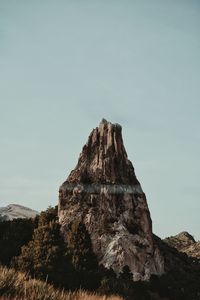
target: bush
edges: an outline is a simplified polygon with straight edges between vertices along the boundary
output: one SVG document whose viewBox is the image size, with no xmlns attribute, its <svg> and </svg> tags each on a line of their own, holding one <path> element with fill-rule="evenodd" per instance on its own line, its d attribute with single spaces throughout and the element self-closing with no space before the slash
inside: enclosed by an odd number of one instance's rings
<svg viewBox="0 0 200 300">
<path fill-rule="evenodd" d="M 61 286 L 68 287 L 68 283 L 67 280 L 73 271 L 71 263 L 64 243 L 60 233 L 60 225 L 55 221 L 51 221 L 47 224 L 38 222 L 41 224 L 38 228 L 34 230 L 33 239 L 27 245 L 22 247 L 22 250 L 20 256 L 13 258 L 13 265 L 16 269 L 28 272 L 33 276 L 36 276 L 37 278 L 45 280 L 46 279 L 50 282 Z"/>
</svg>

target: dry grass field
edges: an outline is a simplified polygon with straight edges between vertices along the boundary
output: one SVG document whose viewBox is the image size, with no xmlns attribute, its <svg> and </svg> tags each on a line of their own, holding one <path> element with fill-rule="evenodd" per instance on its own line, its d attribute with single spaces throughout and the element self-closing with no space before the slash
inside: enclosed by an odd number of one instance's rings
<svg viewBox="0 0 200 300">
<path fill-rule="evenodd" d="M 122 300 L 122 298 L 115 296 L 102 296 L 95 294 L 90 293 L 83 291 L 71 292 L 67 292 L 56 289 L 51 285 L 39 280 L 32 279 L 26 274 L 21 273 L 14 270 L 3 267 L 0 267 L 0 300 L 60 300 Z"/>
</svg>

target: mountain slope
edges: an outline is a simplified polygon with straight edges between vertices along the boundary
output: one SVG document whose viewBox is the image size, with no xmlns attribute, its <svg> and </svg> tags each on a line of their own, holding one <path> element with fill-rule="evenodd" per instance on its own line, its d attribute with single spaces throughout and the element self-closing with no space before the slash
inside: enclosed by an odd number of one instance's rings
<svg viewBox="0 0 200 300">
<path fill-rule="evenodd" d="M 7 220 L 12 220 L 18 218 L 34 218 L 38 213 L 38 212 L 29 208 L 16 204 L 11 204 L 5 207 L 1 207 L 0 210 L 0 221 Z"/>
</svg>

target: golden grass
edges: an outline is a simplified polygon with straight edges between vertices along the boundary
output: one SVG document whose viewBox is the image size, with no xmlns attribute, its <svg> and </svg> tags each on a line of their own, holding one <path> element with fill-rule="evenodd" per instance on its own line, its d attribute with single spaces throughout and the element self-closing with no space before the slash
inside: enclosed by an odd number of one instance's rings
<svg viewBox="0 0 200 300">
<path fill-rule="evenodd" d="M 0 267 L 0 300 L 122 300 L 122 298 L 115 296 L 110 296 L 110 297 L 89 293 L 81 290 L 76 292 L 67 292 L 56 289 L 51 285 L 39 280 L 32 279 L 26 274 L 18 272 L 12 269 L 9 269 L 4 267 Z"/>
</svg>

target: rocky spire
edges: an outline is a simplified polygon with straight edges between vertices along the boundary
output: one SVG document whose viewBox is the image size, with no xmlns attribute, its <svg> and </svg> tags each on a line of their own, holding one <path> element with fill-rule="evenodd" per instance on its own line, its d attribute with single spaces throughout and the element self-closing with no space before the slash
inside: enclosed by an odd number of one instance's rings
<svg viewBox="0 0 200 300">
<path fill-rule="evenodd" d="M 98 127 L 94 129 L 89 136 L 87 144 L 84 146 L 77 165 L 68 178 L 68 181 L 72 183 L 84 182 L 87 183 L 107 183 L 134 184 L 138 184 L 134 171 L 134 169 L 131 162 L 128 160 L 126 151 L 123 144 L 122 133 L 122 127 L 118 124 L 113 124 L 104 119 L 103 118 Z"/>
<path fill-rule="evenodd" d="M 149 211 L 145 196 L 139 182 L 136 177 L 132 164 L 128 159 L 126 151 L 124 147 L 122 136 L 122 127 L 118 124 L 113 124 L 103 119 L 97 128 L 93 129 L 86 144 L 83 148 L 76 167 L 70 174 L 67 179 L 61 186 L 59 192 L 59 220 L 61 224 L 63 235 L 67 230 L 68 226 L 76 220 L 84 223 L 91 237 L 94 252 L 96 253 L 99 263 L 108 268 L 112 268 L 117 274 L 122 270 L 125 265 L 128 265 L 133 275 L 133 280 L 148 280 L 151 274 L 162 274 L 164 270 L 163 259 L 154 240 L 152 232 L 152 225 Z"/>
</svg>

